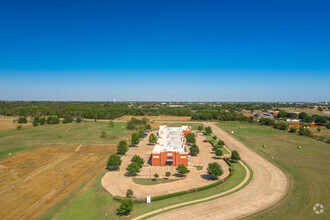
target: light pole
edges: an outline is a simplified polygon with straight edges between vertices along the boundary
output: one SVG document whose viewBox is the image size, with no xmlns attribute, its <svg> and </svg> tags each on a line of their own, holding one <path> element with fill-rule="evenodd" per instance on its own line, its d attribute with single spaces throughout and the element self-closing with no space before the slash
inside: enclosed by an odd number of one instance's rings
<svg viewBox="0 0 330 220">
<path fill-rule="evenodd" d="M 106 216 L 106 220 L 107 220 L 107 213 L 104 215 Z"/>
</svg>

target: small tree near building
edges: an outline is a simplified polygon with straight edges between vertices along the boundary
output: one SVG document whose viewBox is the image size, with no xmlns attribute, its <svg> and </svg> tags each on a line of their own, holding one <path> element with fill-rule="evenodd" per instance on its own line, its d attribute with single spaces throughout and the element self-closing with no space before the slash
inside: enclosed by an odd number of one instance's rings
<svg viewBox="0 0 330 220">
<path fill-rule="evenodd" d="M 197 156 L 195 155 L 199 154 L 199 147 L 195 144 L 192 146 L 191 146 L 189 150 L 191 155 L 193 156 Z"/>
<path fill-rule="evenodd" d="M 187 134 L 186 135 L 186 140 L 188 144 L 195 144 L 196 143 L 196 139 L 194 134 L 193 133 L 189 133 Z"/>
<path fill-rule="evenodd" d="M 204 128 L 203 125 L 199 125 L 201 126 L 198 126 L 198 131 L 203 131 Z"/>
<path fill-rule="evenodd" d="M 157 178 L 160 176 L 156 173 L 155 172 L 154 176 L 157 181 Z"/>
<path fill-rule="evenodd" d="M 115 170 L 119 169 L 120 166 L 122 161 L 121 160 L 120 156 L 115 154 L 114 154 L 110 155 L 110 156 L 107 163 L 107 169 L 110 170 Z"/>
<path fill-rule="evenodd" d="M 133 162 L 127 166 L 126 169 L 127 173 L 133 175 L 135 175 L 141 171 L 140 168 L 141 168 L 139 164 L 135 162 Z"/>
<path fill-rule="evenodd" d="M 297 128 L 295 127 L 290 127 L 289 132 L 294 133 L 298 132 L 297 131 Z"/>
<path fill-rule="evenodd" d="M 135 162 L 136 163 L 141 167 L 144 163 L 144 159 L 141 157 L 137 155 L 134 155 L 131 160 L 131 162 Z"/>
<path fill-rule="evenodd" d="M 156 144 L 157 143 L 157 139 L 156 135 L 152 133 L 151 135 L 150 133 L 149 139 L 149 143 L 152 144 Z"/>
<path fill-rule="evenodd" d="M 123 141 L 120 141 L 117 147 L 117 153 L 120 154 L 126 154 L 126 153 L 128 150 L 128 146 L 126 141 L 122 140 Z"/>
<path fill-rule="evenodd" d="M 167 179 L 171 176 L 171 172 L 166 172 L 165 175 L 167 178 Z"/>
<path fill-rule="evenodd" d="M 219 147 L 218 150 L 217 148 L 215 152 L 216 156 L 221 157 L 219 156 L 223 156 L 223 153 L 221 149 Z"/>
<path fill-rule="evenodd" d="M 178 173 L 182 176 L 183 176 L 189 173 L 190 171 L 187 167 L 182 164 L 180 165 L 176 168 L 176 169 Z"/>
<path fill-rule="evenodd" d="M 149 124 L 147 124 L 146 127 L 146 129 L 150 130 L 151 129 L 151 125 Z"/>
<path fill-rule="evenodd" d="M 139 128 L 138 134 L 139 138 L 144 138 L 145 131 L 143 131 L 145 130 L 141 128 L 140 130 Z"/>
<path fill-rule="evenodd" d="M 127 215 L 133 210 L 134 204 L 133 200 L 129 199 L 124 199 L 120 200 L 120 202 L 121 203 L 118 209 L 117 210 L 117 215 Z"/>
<path fill-rule="evenodd" d="M 214 162 L 208 164 L 207 173 L 212 179 L 216 179 L 223 174 L 223 170 L 221 166 L 218 163 Z"/>
<path fill-rule="evenodd" d="M 133 196 L 133 191 L 130 189 L 128 189 L 126 193 L 126 198 L 132 198 Z"/>
<path fill-rule="evenodd" d="M 225 145 L 224 141 L 220 140 L 216 143 L 218 144 L 216 145 L 223 146 Z"/>
<path fill-rule="evenodd" d="M 131 137 L 131 143 L 134 147 L 135 146 L 138 144 L 139 144 L 140 140 L 138 134 L 137 133 L 133 133 Z"/>
<path fill-rule="evenodd" d="M 232 151 L 231 160 L 238 162 L 236 161 L 241 160 L 239 153 L 235 150 Z"/>
<path fill-rule="evenodd" d="M 211 127 L 207 127 L 206 126 L 205 131 L 207 134 L 211 134 L 212 132 L 212 131 Z"/>
</svg>

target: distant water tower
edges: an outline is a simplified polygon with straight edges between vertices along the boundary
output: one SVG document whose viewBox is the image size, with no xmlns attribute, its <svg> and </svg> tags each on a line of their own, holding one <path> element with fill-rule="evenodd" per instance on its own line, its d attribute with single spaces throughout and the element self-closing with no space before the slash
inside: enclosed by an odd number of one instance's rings
<svg viewBox="0 0 330 220">
<path fill-rule="evenodd" d="M 113 102 L 116 102 L 116 99 L 114 99 Z"/>
</svg>

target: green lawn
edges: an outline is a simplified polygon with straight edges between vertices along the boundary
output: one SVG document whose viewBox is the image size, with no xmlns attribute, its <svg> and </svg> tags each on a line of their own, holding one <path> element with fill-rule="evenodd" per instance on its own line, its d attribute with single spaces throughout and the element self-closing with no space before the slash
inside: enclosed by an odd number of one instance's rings
<svg viewBox="0 0 330 220">
<path fill-rule="evenodd" d="M 156 185 L 158 184 L 171 182 L 180 180 L 182 179 L 171 179 L 157 178 L 159 179 L 152 178 L 151 180 L 148 178 L 133 178 L 133 181 L 138 184 L 143 185 Z"/>
<path fill-rule="evenodd" d="M 104 174 L 102 174 L 82 193 L 74 199 L 70 197 L 64 200 L 55 207 L 47 212 L 42 218 L 43 219 L 101 219 L 105 217 L 105 213 L 108 213 L 108 219 L 129 219 L 154 210 L 171 205 L 207 197 L 222 192 L 222 185 L 217 186 L 200 192 L 191 193 L 167 199 L 154 202 L 150 204 L 135 204 L 133 213 L 126 217 L 119 217 L 115 214 L 116 210 L 119 206 L 119 202 L 113 200 L 113 196 L 108 193 L 101 185 L 101 179 Z M 246 175 L 246 172 L 242 165 L 235 163 L 233 165 L 235 169 L 234 175 L 224 184 L 224 189 L 225 191 L 230 189 L 242 182 Z"/>
<path fill-rule="evenodd" d="M 192 130 L 197 130 L 198 126 L 203 125 L 202 123 L 192 123 L 186 122 L 188 123 L 183 122 L 177 123 L 172 123 L 164 122 L 163 124 L 168 126 L 171 127 L 181 127 L 183 125 L 191 126 Z"/>
<path fill-rule="evenodd" d="M 330 204 L 330 189 L 329 185 L 330 179 L 330 145 L 326 143 L 310 138 L 301 136 L 259 125 L 244 123 L 219 123 L 219 126 L 228 131 L 234 130 L 233 136 L 267 159 L 271 161 L 282 169 L 288 176 L 291 182 L 287 195 L 278 203 L 268 209 L 250 217 L 252 219 L 330 219 L 329 210 Z M 317 215 L 313 212 L 313 208 L 316 203 L 324 204 L 325 210 L 323 214 Z M 265 144 L 265 148 L 261 146 Z M 297 148 L 301 145 L 301 149 Z"/>
<path fill-rule="evenodd" d="M 9 153 L 16 153 L 29 150 L 40 146 L 82 144 L 106 144 L 117 143 L 122 136 L 130 133 L 126 129 L 126 122 L 115 123 L 115 127 L 109 127 L 107 122 L 88 122 L 86 123 L 75 123 L 52 125 L 46 125 L 34 127 L 32 126 L 26 126 L 21 130 L 0 130 L 0 160 L 6 158 Z M 101 132 L 106 131 L 106 138 L 100 138 Z"/>
</svg>

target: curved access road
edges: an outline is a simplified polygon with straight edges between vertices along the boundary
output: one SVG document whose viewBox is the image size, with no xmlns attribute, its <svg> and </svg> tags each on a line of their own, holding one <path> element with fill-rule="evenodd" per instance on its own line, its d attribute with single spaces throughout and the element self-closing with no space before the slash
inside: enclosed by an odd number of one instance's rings
<svg viewBox="0 0 330 220">
<path fill-rule="evenodd" d="M 269 207 L 279 201 L 285 194 L 289 183 L 287 178 L 283 172 L 277 167 L 253 151 L 220 128 L 214 123 L 205 123 L 205 126 L 210 126 L 216 136 L 223 140 L 231 150 L 237 150 L 240 154 L 242 159 L 250 166 L 253 171 L 253 179 L 249 185 L 237 192 L 232 194 L 215 200 L 181 208 L 158 215 L 150 219 L 236 219 L 245 217 Z"/>
</svg>

